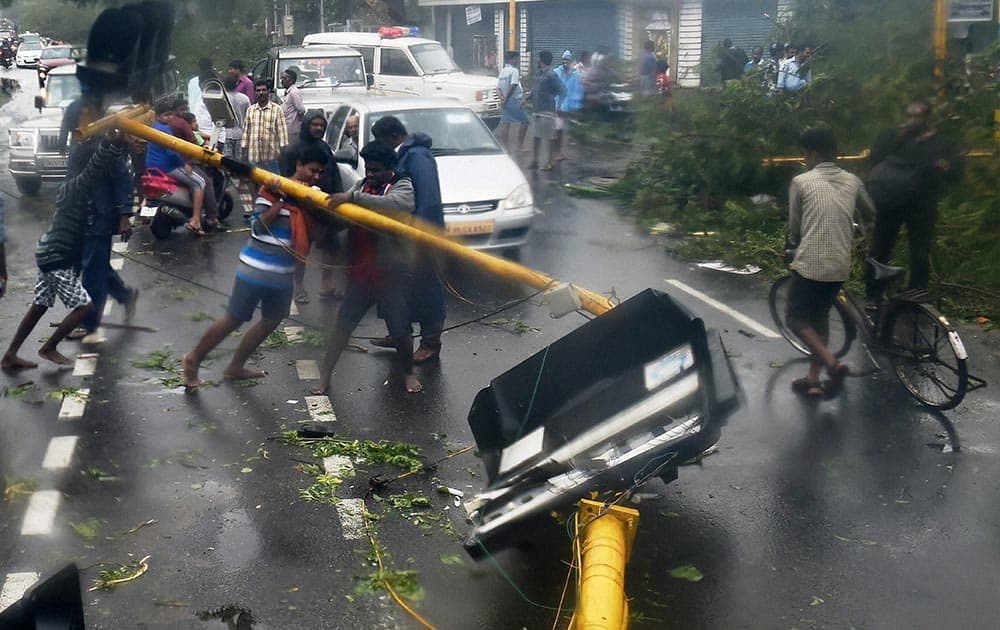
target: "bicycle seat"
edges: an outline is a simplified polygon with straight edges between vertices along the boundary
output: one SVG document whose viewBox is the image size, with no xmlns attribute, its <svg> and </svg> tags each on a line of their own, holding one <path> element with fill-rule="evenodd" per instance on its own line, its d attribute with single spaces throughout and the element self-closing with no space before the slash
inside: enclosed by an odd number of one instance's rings
<svg viewBox="0 0 1000 630">
<path fill-rule="evenodd" d="M 873 271 L 874 280 L 878 281 L 889 280 L 905 274 L 905 268 L 887 265 L 878 261 L 873 258 L 869 257 L 866 261 Z"/>
</svg>

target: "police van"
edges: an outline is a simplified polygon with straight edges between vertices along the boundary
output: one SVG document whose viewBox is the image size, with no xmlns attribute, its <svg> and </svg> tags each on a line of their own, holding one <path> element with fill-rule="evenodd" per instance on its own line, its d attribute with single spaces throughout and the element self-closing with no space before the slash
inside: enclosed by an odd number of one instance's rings
<svg viewBox="0 0 1000 630">
<path fill-rule="evenodd" d="M 440 96 L 456 99 L 471 108 L 492 128 L 500 120 L 500 99 L 495 78 L 463 73 L 439 42 L 419 37 L 418 27 L 386 26 L 375 32 L 326 32 L 307 35 L 302 42 L 304 47 L 336 44 L 350 47 L 361 53 L 366 66 L 372 74 L 372 87 L 375 94 L 397 96 Z"/>
</svg>

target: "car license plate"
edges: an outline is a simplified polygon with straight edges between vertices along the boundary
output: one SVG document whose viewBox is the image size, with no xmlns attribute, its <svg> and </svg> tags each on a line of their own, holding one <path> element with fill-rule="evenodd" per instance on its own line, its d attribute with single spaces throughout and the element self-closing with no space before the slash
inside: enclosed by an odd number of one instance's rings
<svg viewBox="0 0 1000 630">
<path fill-rule="evenodd" d="M 42 167 L 51 169 L 60 168 L 65 169 L 67 166 L 67 158 L 48 158 L 41 160 Z"/>
<path fill-rule="evenodd" d="M 143 205 L 140 209 L 140 217 L 154 217 L 157 211 L 157 207 L 152 207 Z"/>
<path fill-rule="evenodd" d="M 494 231 L 494 220 L 487 220 L 485 221 L 453 223 L 447 223 L 445 231 L 447 236 L 461 236 L 470 235 L 489 234 Z"/>
</svg>

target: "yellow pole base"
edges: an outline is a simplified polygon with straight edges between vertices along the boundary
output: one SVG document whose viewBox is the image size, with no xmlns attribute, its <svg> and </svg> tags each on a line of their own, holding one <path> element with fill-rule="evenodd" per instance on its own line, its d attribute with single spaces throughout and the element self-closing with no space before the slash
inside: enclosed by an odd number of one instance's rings
<svg viewBox="0 0 1000 630">
<path fill-rule="evenodd" d="M 579 504 L 578 525 L 580 529 L 580 579 L 573 630 L 624 630 L 628 625 L 628 607 L 624 588 L 626 563 L 630 555 L 638 522 L 639 511 L 614 505 L 605 511 L 602 503 L 582 499 Z"/>
</svg>

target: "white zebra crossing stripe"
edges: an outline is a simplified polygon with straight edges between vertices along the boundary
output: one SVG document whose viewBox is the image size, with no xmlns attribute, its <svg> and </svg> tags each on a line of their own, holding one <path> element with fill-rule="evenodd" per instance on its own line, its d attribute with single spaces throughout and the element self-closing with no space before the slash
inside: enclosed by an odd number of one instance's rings
<svg viewBox="0 0 1000 630">
<path fill-rule="evenodd" d="M 346 540 L 359 540 L 363 538 L 364 534 L 364 518 L 363 513 L 364 507 L 364 503 L 362 499 L 340 499 L 336 505 L 342 531 Z"/>
<path fill-rule="evenodd" d="M 125 254 L 128 250 L 128 243 L 126 242 L 117 241 L 112 243 L 111 249 L 114 253 L 119 254 Z"/>
<path fill-rule="evenodd" d="M 88 353 L 90 354 L 79 354 L 74 364 L 73 376 L 91 376 L 95 373 L 97 364 L 98 354 Z"/>
<path fill-rule="evenodd" d="M 333 455 L 323 459 L 323 466 L 326 473 L 330 475 L 341 479 L 354 476 L 354 472 L 353 463 L 349 457 L 341 455 Z"/>
<path fill-rule="evenodd" d="M 66 394 L 63 399 L 58 418 L 60 420 L 76 420 L 83 416 L 90 391 L 89 388 L 82 388 L 73 393 Z"/>
<path fill-rule="evenodd" d="M 303 340 L 304 327 L 300 326 L 288 326 L 283 328 L 286 338 L 289 343 L 297 343 Z"/>
<path fill-rule="evenodd" d="M 321 422 L 332 422 L 337 420 L 336 416 L 332 408 L 331 402 L 328 396 L 323 395 L 321 396 L 306 396 L 305 398 L 310 416 L 311 420 Z"/>
<path fill-rule="evenodd" d="M 315 360 L 296 360 L 295 365 L 299 380 L 318 380 L 320 376 L 318 365 Z"/>
<path fill-rule="evenodd" d="M 125 260 L 124 258 L 115 258 L 110 261 L 110 265 L 113 270 L 117 271 L 121 271 L 123 268 Z"/>
<path fill-rule="evenodd" d="M 7 575 L 0 592 L 0 612 L 9 607 L 23 597 L 26 592 L 40 579 L 40 574 L 35 572 L 15 572 Z"/>
<path fill-rule="evenodd" d="M 41 490 L 33 493 L 30 497 L 21 530 L 21 535 L 46 535 L 52 531 L 54 520 L 60 502 L 61 496 L 59 492 L 54 490 Z"/>
<path fill-rule="evenodd" d="M 78 436 L 58 436 L 51 439 L 43 459 L 42 468 L 48 470 L 55 470 L 68 468 L 70 466 L 78 439 Z"/>
</svg>

